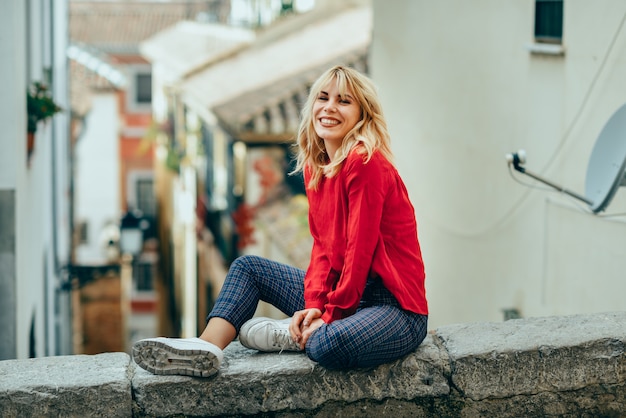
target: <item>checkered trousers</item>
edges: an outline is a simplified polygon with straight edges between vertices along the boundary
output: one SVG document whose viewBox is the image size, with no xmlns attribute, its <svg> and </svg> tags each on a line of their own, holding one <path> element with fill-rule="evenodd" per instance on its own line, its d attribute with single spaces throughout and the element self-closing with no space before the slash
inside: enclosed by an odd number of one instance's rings
<svg viewBox="0 0 626 418">
<path fill-rule="evenodd" d="M 346 318 L 322 325 L 307 341 L 306 352 L 309 358 L 328 368 L 371 367 L 395 360 L 415 350 L 427 335 L 427 316 L 417 314 L 401 309 L 396 299 L 382 284 L 380 280 L 369 280 L 357 312 Z M 304 270 L 256 256 L 247 255 L 238 258 L 232 263 L 215 305 L 208 318 L 220 317 L 230 322 L 239 330 L 243 323 L 253 316 L 259 300 L 270 303 L 288 316 L 292 316 L 296 311 L 304 309 Z"/>
</svg>

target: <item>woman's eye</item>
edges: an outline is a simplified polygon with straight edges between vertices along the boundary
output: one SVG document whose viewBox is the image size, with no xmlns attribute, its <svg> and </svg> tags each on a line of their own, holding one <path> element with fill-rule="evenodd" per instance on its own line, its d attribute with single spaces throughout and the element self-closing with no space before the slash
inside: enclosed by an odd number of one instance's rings
<svg viewBox="0 0 626 418">
<path fill-rule="evenodd" d="M 350 104 L 352 103 L 348 100 L 341 100 L 340 103 L 345 104 Z"/>
<path fill-rule="evenodd" d="M 324 96 L 320 96 L 319 95 L 318 100 L 323 101 L 327 101 L 328 99 L 328 98 Z"/>
</svg>

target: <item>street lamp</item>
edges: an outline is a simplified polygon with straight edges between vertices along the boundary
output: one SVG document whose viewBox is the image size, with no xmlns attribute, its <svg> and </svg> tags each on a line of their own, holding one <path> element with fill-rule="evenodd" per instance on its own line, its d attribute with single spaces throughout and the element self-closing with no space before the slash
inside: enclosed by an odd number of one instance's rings
<svg viewBox="0 0 626 418">
<path fill-rule="evenodd" d="M 130 346 L 129 318 L 132 312 L 131 306 L 131 297 L 133 278 L 133 258 L 137 256 L 141 253 L 143 246 L 143 232 L 146 222 L 142 217 L 140 212 L 129 210 L 122 218 L 120 224 L 120 241 L 119 241 L 121 257 L 120 264 L 121 264 L 120 273 L 122 292 L 121 298 L 123 325 L 123 340 L 126 347 L 126 351 L 129 352 Z"/>
<path fill-rule="evenodd" d="M 120 250 L 123 255 L 126 254 L 133 256 L 137 255 L 141 252 L 143 245 L 143 224 L 144 222 L 140 214 L 139 214 L 134 211 L 128 211 L 121 220 L 120 227 Z"/>
</svg>

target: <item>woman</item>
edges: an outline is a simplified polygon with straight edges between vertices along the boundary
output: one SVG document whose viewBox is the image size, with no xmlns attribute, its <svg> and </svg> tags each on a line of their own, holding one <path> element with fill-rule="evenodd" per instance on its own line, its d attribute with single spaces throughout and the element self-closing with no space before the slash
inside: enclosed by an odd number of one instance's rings
<svg viewBox="0 0 626 418">
<path fill-rule="evenodd" d="M 156 374 L 178 374 L 207 377 L 217 373 L 223 357 L 222 350 L 238 336 L 244 346 L 263 351 L 304 350 L 309 358 L 328 368 L 369 367 L 392 361 L 414 351 L 426 336 L 428 311 L 424 283 L 425 277 L 414 211 L 403 182 L 391 162 L 390 139 L 374 85 L 368 78 L 351 68 L 336 66 L 325 72 L 313 85 L 304 108 L 297 138 L 298 152 L 296 172 L 303 171 L 309 204 L 309 227 L 314 240 L 309 268 L 305 271 L 256 256 L 243 256 L 233 262 L 201 338 L 176 339 L 155 338 L 138 341 L 133 347 L 133 356 L 139 366 Z M 275 306 L 291 318 L 286 320 L 252 317 L 260 299 Z"/>
</svg>

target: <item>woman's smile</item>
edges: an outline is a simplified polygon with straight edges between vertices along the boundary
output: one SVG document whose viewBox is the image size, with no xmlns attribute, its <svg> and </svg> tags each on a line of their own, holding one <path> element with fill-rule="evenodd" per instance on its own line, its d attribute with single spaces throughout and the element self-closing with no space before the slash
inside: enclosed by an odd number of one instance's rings
<svg viewBox="0 0 626 418">
<path fill-rule="evenodd" d="M 326 151 L 331 159 L 335 152 L 341 145 L 345 137 L 354 127 L 360 119 L 361 115 L 361 110 L 360 106 L 353 96 L 352 92 L 348 91 L 341 94 L 337 85 L 336 80 L 332 80 L 321 90 L 313 106 L 314 126 L 317 135 L 324 140 Z"/>
<path fill-rule="evenodd" d="M 338 120 L 327 118 L 320 118 L 320 121 L 322 125 L 326 125 L 330 126 L 337 125 L 340 123 Z"/>
</svg>

